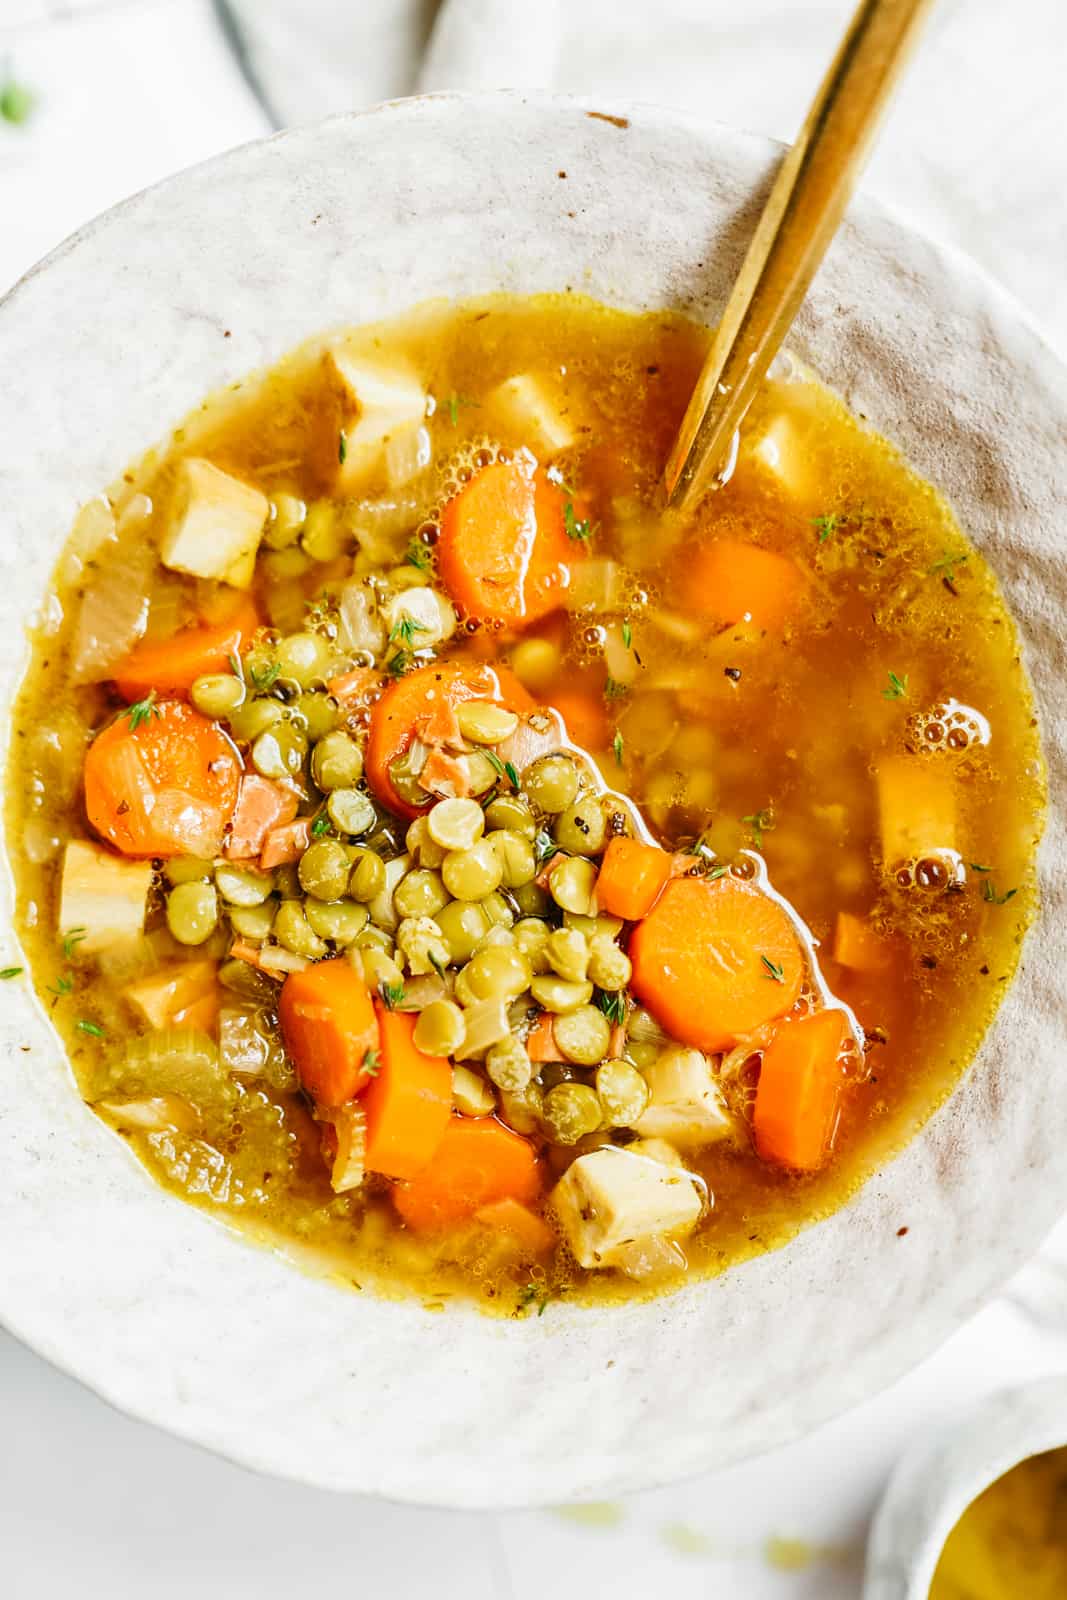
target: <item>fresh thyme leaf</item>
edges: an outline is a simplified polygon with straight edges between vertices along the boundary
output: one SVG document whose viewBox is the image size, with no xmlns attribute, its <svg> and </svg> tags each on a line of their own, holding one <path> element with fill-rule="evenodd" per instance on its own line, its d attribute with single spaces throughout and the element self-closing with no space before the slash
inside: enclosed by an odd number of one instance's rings
<svg viewBox="0 0 1067 1600">
<path fill-rule="evenodd" d="M 428 950 L 427 954 L 430 961 L 438 975 L 443 978 L 445 977 L 447 963 L 440 960 L 433 950 Z"/>
<path fill-rule="evenodd" d="M 392 984 L 384 982 L 379 985 L 379 992 L 387 1009 L 393 1010 L 405 999 L 405 989 L 403 983 Z"/>
<path fill-rule="evenodd" d="M 446 404 L 450 422 L 453 427 L 457 426 L 460 408 L 470 408 L 479 409 L 479 402 L 453 391 L 447 399 Z"/>
<path fill-rule="evenodd" d="M 0 980 L 6 980 L 14 978 L 22 974 L 24 969 L 20 966 L 14 966 L 0 969 Z"/>
<path fill-rule="evenodd" d="M 988 878 L 983 881 L 983 899 L 987 902 L 998 906 L 1002 906 L 1012 899 L 1018 892 L 1017 888 L 1012 888 L 1002 894 L 998 894 L 994 881 Z"/>
<path fill-rule="evenodd" d="M 348 446 L 346 431 L 343 429 L 339 431 L 338 442 L 338 460 L 340 464 L 344 464 L 347 458 Z"/>
<path fill-rule="evenodd" d="M 752 814 L 742 817 L 742 821 L 748 824 L 752 831 L 756 850 L 762 851 L 764 833 L 773 830 L 776 821 L 773 809 L 766 807 Z"/>
<path fill-rule="evenodd" d="M 624 744 L 623 736 L 620 731 L 616 730 L 612 746 L 615 759 L 617 765 L 623 766 Z"/>
<path fill-rule="evenodd" d="M 631 624 L 627 621 L 623 621 L 621 632 L 624 646 L 627 650 L 632 648 L 632 629 Z"/>
<path fill-rule="evenodd" d="M 311 825 L 310 830 L 311 837 L 317 839 L 333 831 L 333 825 L 327 813 L 323 811 L 317 815 Z"/>
<path fill-rule="evenodd" d="M 950 583 L 955 581 L 955 568 L 968 562 L 969 556 L 967 552 L 955 554 L 945 550 L 941 559 L 933 564 L 928 570 L 928 575 L 946 577 Z"/>
<path fill-rule="evenodd" d="M 253 689 L 258 693 L 264 693 L 274 686 L 281 673 L 281 667 L 279 663 L 273 662 L 263 667 L 259 668 L 251 666 L 249 675 Z"/>
<path fill-rule="evenodd" d="M 484 753 L 500 777 L 506 779 L 517 792 L 519 786 L 519 777 L 515 765 L 510 761 L 505 762 L 492 750 L 486 749 Z"/>
<path fill-rule="evenodd" d="M 405 554 L 405 562 L 420 571 L 424 572 L 429 570 L 431 563 L 428 551 L 417 539 L 412 539 Z"/>
<path fill-rule="evenodd" d="M 395 642 L 399 639 L 409 649 L 415 646 L 414 636 L 418 632 L 425 632 L 432 631 L 426 626 L 413 617 L 404 614 L 397 622 L 390 631 L 389 642 Z"/>
<path fill-rule="evenodd" d="M 0 118 L 12 125 L 18 126 L 27 122 L 34 108 L 36 98 L 30 89 L 9 75 L 0 89 Z"/>
<path fill-rule="evenodd" d="M 106 1036 L 106 1030 L 100 1025 L 94 1022 L 84 1019 L 78 1019 L 75 1024 L 77 1030 L 96 1038 L 102 1038 Z"/>
<path fill-rule="evenodd" d="M 73 959 L 76 947 L 81 942 L 87 937 L 87 928 L 83 926 L 76 926 L 69 930 L 62 939 L 62 952 L 65 960 L 69 961 Z"/>
<path fill-rule="evenodd" d="M 403 677 L 410 669 L 412 662 L 411 652 L 402 648 L 395 651 L 386 663 L 385 670 L 390 676 L 397 679 Z"/>
<path fill-rule="evenodd" d="M 882 691 L 882 697 L 891 701 L 902 698 L 907 695 L 909 684 L 909 674 L 898 675 L 893 669 L 888 671 L 889 687 Z"/>
<path fill-rule="evenodd" d="M 143 724 L 148 722 L 154 717 L 158 717 L 162 714 L 156 702 L 157 698 L 156 692 L 153 688 L 146 697 L 130 706 L 125 714 L 129 720 L 130 730 L 135 731 Z"/>
<path fill-rule="evenodd" d="M 380 1052 L 369 1047 L 365 1052 L 361 1063 L 362 1071 L 371 1077 L 377 1077 L 381 1069 Z"/>
<path fill-rule="evenodd" d="M 624 698 L 629 692 L 629 686 L 607 676 L 604 687 L 604 699 L 609 702 Z"/>
<path fill-rule="evenodd" d="M 538 1317 L 543 1316 L 546 1305 L 552 1297 L 545 1285 L 530 1282 L 520 1290 L 517 1309 L 520 1315 L 526 1315 L 536 1304 Z"/>
<path fill-rule="evenodd" d="M 546 862 L 559 852 L 559 847 L 548 833 L 542 829 L 536 836 L 534 842 L 536 856 L 538 863 Z"/>
<path fill-rule="evenodd" d="M 729 873 L 729 865 L 725 863 L 718 863 L 710 869 L 706 875 L 707 881 L 716 881 Z"/>
<path fill-rule="evenodd" d="M 602 990 L 597 992 L 596 1002 L 600 1010 L 613 1025 L 620 1025 L 625 1021 L 626 1013 L 626 1002 L 624 994 L 620 991 L 612 992 Z"/>
<path fill-rule="evenodd" d="M 230 668 L 233 675 L 243 682 L 244 678 L 243 666 L 239 656 L 234 653 L 230 653 L 227 658 Z"/>
<path fill-rule="evenodd" d="M 561 469 L 556 464 L 548 467 L 546 474 L 550 481 L 557 485 L 572 501 L 577 495 L 577 489 L 564 477 Z"/>
<path fill-rule="evenodd" d="M 969 861 L 968 865 L 971 870 L 977 873 L 984 874 L 991 872 L 993 869 L 989 866 Z"/>
<path fill-rule="evenodd" d="M 576 519 L 573 502 L 567 499 L 564 508 L 564 521 L 566 533 L 569 539 L 576 541 L 589 541 L 593 536 L 596 530 L 588 518 Z"/>
<path fill-rule="evenodd" d="M 818 543 L 822 543 L 832 536 L 845 521 L 845 517 L 836 513 L 811 518 L 811 522 L 818 534 Z"/>
<path fill-rule="evenodd" d="M 761 960 L 765 970 L 764 976 L 770 980 L 784 985 L 784 966 L 774 963 L 766 955 L 762 955 Z"/>
<path fill-rule="evenodd" d="M 58 978 L 57 983 L 53 986 L 47 986 L 47 991 L 58 998 L 64 997 L 72 993 L 74 985 L 72 976 L 68 974 L 63 974 Z"/>
</svg>

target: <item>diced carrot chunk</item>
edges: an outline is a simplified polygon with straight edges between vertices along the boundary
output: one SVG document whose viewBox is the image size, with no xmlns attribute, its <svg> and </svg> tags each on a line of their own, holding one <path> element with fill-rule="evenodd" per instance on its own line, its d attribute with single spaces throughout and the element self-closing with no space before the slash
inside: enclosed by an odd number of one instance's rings
<svg viewBox="0 0 1067 1600">
<path fill-rule="evenodd" d="M 736 539 L 721 538 L 695 552 L 687 565 L 686 592 L 691 602 L 720 623 L 726 625 L 749 621 L 756 627 L 778 632 L 794 614 L 802 600 L 805 584 L 801 571 L 789 558 Z"/>
<path fill-rule="evenodd" d="M 757 1151 L 761 1158 L 798 1171 L 813 1171 L 824 1165 L 830 1153 L 838 1119 L 841 1093 L 845 1082 L 841 1056 L 849 1031 L 846 1014 L 837 1008 L 782 1022 L 763 1056 L 753 1118 L 753 1128 Z"/>
<path fill-rule="evenodd" d="M 671 876 L 671 858 L 665 850 L 632 838 L 617 837 L 610 840 L 603 857 L 596 888 L 598 907 L 603 911 L 630 921 L 639 920 L 648 914 Z"/>
<path fill-rule="evenodd" d="M 295 819 L 298 806 L 297 797 L 292 791 L 255 773 L 245 773 L 242 777 L 230 833 L 225 844 L 224 853 L 233 860 L 249 860 L 259 856 L 269 831 Z"/>
<path fill-rule="evenodd" d="M 837 914 L 832 956 L 839 964 L 857 971 L 872 972 L 884 971 L 892 964 L 893 947 L 889 940 L 875 932 L 865 920 L 852 913 L 842 911 Z"/>
<path fill-rule="evenodd" d="M 260 867 L 264 870 L 297 861 L 307 848 L 310 841 L 310 819 L 304 818 L 271 829 L 266 837 L 260 857 Z"/>
<path fill-rule="evenodd" d="M 372 1081 L 379 1044 L 379 1029 L 374 1007 L 364 979 L 346 959 L 338 958 L 317 963 L 285 978 L 279 1003 L 279 1017 L 285 1044 L 303 1088 L 322 1106 L 337 1106 L 353 1098 Z"/>
<path fill-rule="evenodd" d="M 451 1117 L 452 1075 L 448 1058 L 429 1056 L 414 1044 L 415 1018 L 410 1014 L 390 1011 L 378 1005 L 377 1012 L 380 1035 L 380 1065 L 362 1100 L 367 1117 L 366 1169 L 396 1178 L 412 1179 L 436 1156 Z"/>
</svg>

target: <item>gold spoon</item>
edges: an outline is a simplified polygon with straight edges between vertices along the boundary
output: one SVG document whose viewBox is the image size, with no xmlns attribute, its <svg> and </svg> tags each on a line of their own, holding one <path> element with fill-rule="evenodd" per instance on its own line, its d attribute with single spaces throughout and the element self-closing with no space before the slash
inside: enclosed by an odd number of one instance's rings
<svg viewBox="0 0 1067 1600">
<path fill-rule="evenodd" d="M 666 507 L 685 517 L 691 514 L 717 474 L 728 476 L 737 430 L 807 291 L 838 226 L 870 152 L 875 133 L 932 0 L 862 0 L 821 85 L 796 142 L 784 158 L 721 319 L 665 469 L 662 486 Z"/>
</svg>

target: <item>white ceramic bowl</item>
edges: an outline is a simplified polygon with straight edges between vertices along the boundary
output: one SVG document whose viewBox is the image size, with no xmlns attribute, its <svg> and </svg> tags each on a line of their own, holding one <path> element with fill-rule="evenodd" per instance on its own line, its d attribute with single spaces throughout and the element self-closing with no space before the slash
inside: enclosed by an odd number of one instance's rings
<svg viewBox="0 0 1067 1600">
<path fill-rule="evenodd" d="M 650 1304 L 596 1311 L 557 1303 L 543 1318 L 513 1322 L 383 1302 L 312 1279 L 157 1189 L 118 1139 L 80 1104 L 55 1034 L 22 986 L 5 985 L 0 1084 L 0 1316 L 14 1333 L 124 1409 L 250 1465 L 317 1484 L 450 1505 L 509 1505 L 620 1492 L 732 1461 L 792 1437 L 893 1379 L 958 1325 L 1035 1244 L 1067 1200 L 1067 1101 L 1046 1095 L 1040 1075 L 1063 1052 L 1062 984 L 1067 965 L 1063 814 L 1055 813 L 1042 854 L 1045 921 L 974 1069 L 941 1115 L 844 1210 L 779 1252 Z M 9 698 L 25 658 L 23 626 L 40 599 L 75 509 L 208 392 L 274 360 L 314 330 L 382 316 L 432 296 L 570 288 L 628 306 L 678 306 L 713 319 L 736 267 L 778 152 L 770 143 L 652 109 L 505 95 L 414 100 L 278 136 L 176 177 L 94 222 L 29 275 L 0 308 L 0 559 L 0 694 Z M 1061 371 L 1009 302 L 972 267 L 918 238 L 879 208 L 857 206 L 795 328 L 795 348 L 953 498 L 971 536 L 993 556 L 1024 631 L 1058 793 L 1067 771 L 1058 516 L 1067 500 L 1063 439 L 1067 402 Z"/>
<path fill-rule="evenodd" d="M 896 1469 L 875 1518 L 868 1543 L 864 1600 L 928 1600 L 930 1583 L 948 1535 L 967 1507 L 988 1487 L 1023 1460 L 1067 1445 L 1067 1378 L 1059 1377 L 993 1395 L 954 1426 L 947 1427 L 906 1455 Z"/>
</svg>

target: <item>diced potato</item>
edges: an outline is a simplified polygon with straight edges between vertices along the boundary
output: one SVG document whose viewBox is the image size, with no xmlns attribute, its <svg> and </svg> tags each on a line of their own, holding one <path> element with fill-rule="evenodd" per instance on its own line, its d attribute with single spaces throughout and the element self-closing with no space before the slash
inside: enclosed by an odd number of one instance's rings
<svg viewBox="0 0 1067 1600">
<path fill-rule="evenodd" d="M 759 468 L 774 477 L 783 492 L 804 511 L 819 506 L 823 487 L 818 470 L 796 424 L 787 413 L 779 413 L 771 418 L 760 434 L 745 439 L 748 451 Z"/>
<path fill-rule="evenodd" d="M 269 502 L 261 492 L 202 459 L 192 457 L 181 462 L 173 510 L 161 544 L 162 564 L 175 570 L 245 588 L 251 584 L 260 541 L 269 511 Z"/>
<path fill-rule="evenodd" d="M 702 1197 L 692 1174 L 619 1148 L 606 1146 L 583 1155 L 572 1163 L 552 1193 L 551 1203 L 578 1264 L 588 1269 L 612 1266 L 625 1247 L 636 1241 L 663 1235 L 675 1236 L 692 1230 L 702 1211 Z"/>
<path fill-rule="evenodd" d="M 486 404 L 509 431 L 513 431 L 542 461 L 546 461 L 573 445 L 575 435 L 564 411 L 552 396 L 544 380 L 527 372 L 508 378 L 487 395 Z"/>
<path fill-rule="evenodd" d="M 645 1074 L 652 1096 L 650 1104 L 634 1128 L 641 1138 L 666 1140 L 680 1149 L 694 1148 L 735 1135 L 735 1124 L 706 1057 L 699 1050 L 677 1046 L 665 1050 L 647 1070 Z"/>
<path fill-rule="evenodd" d="M 420 424 L 425 417 L 427 396 L 414 370 L 397 364 L 383 365 L 349 353 L 341 346 L 327 351 L 323 357 L 328 385 L 339 395 L 341 403 L 341 425 L 344 435 L 343 448 L 339 440 L 336 479 L 338 488 L 351 492 L 384 466 L 386 448 L 392 438 Z"/>
<path fill-rule="evenodd" d="M 395 595 L 382 607 L 382 614 L 392 640 L 407 649 L 416 650 L 437 646 L 451 636 L 455 630 L 457 621 L 455 611 L 448 600 L 432 588 L 423 586 L 406 589 Z"/>
<path fill-rule="evenodd" d="M 955 850 L 957 833 L 955 784 L 950 771 L 919 756 L 885 756 L 876 766 L 883 862 L 888 865 Z"/>
<path fill-rule="evenodd" d="M 161 1028 L 174 1025 L 179 1016 L 196 1003 L 215 993 L 217 964 L 208 958 L 173 963 L 125 987 L 125 997 L 152 1028 Z"/>
<path fill-rule="evenodd" d="M 153 871 L 150 862 L 121 859 L 103 848 L 80 841 L 70 841 L 65 850 L 61 889 L 60 934 L 84 928 L 85 934 L 77 946 L 80 953 L 91 954 L 133 938 L 142 932 Z"/>
</svg>

